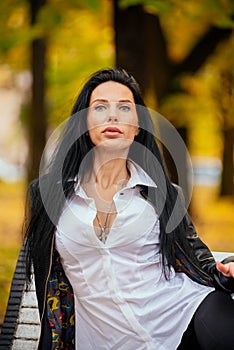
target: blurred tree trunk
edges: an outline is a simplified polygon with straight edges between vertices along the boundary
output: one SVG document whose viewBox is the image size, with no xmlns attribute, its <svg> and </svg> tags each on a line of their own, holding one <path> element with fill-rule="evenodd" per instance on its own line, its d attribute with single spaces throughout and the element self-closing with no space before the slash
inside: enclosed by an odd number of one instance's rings
<svg viewBox="0 0 234 350">
<path fill-rule="evenodd" d="M 42 154 L 46 141 L 46 135 L 47 123 L 45 103 L 45 77 L 46 55 L 46 38 L 42 37 L 33 40 L 31 44 L 31 62 L 32 84 L 32 89 L 31 106 L 28 129 L 29 139 L 29 152 L 28 159 L 27 178 L 29 182 L 39 176 L 39 167 Z M 36 25 L 38 13 L 45 4 L 47 0 L 29 0 L 31 15 L 31 25 Z"/>
<path fill-rule="evenodd" d="M 220 83 L 219 83 L 214 97 L 219 111 L 221 116 L 221 125 L 223 137 L 223 147 L 222 162 L 223 166 L 222 173 L 220 191 L 220 196 L 225 196 L 227 195 L 234 196 L 234 121 L 233 117 L 234 109 L 234 101 L 233 97 L 234 93 L 234 73 L 231 65 L 230 67 L 226 67 L 221 71 L 220 78 Z"/>
<path fill-rule="evenodd" d="M 223 167 L 221 181 L 220 195 L 222 196 L 229 195 L 233 196 L 234 194 L 234 162 L 233 158 L 234 146 L 234 128 L 230 128 L 230 129 L 223 130 L 223 154 L 222 161 Z"/>
<path fill-rule="evenodd" d="M 200 38 L 182 62 L 175 63 L 171 61 L 168 55 L 166 42 L 160 22 L 160 18 L 153 14 L 145 12 L 143 5 L 136 5 L 123 8 L 119 6 L 119 0 L 113 0 L 114 6 L 114 20 L 116 53 L 116 66 L 124 68 L 134 75 L 140 84 L 146 103 L 158 108 L 162 100 L 176 89 L 182 91 L 178 78 L 185 73 L 196 73 L 202 66 L 206 60 L 215 50 L 218 44 L 232 35 L 232 29 L 222 29 L 211 26 Z M 170 156 L 166 155 L 166 164 L 173 181 L 175 180 L 174 164 Z M 187 135 L 183 132 L 181 136 L 186 135 L 184 141 L 186 144 Z M 188 188 L 188 183 L 183 190 L 187 193 Z M 186 169 L 186 160 L 184 157 L 183 161 Z"/>
<path fill-rule="evenodd" d="M 154 91 L 154 99 L 160 100 L 166 93 L 168 85 L 170 65 L 167 59 L 166 42 L 159 22 L 159 18 L 152 14 L 146 13 L 142 5 L 131 6 L 123 9 L 118 6 L 118 0 L 114 0 L 114 20 L 115 34 L 116 56 L 116 66 L 123 68 L 130 72 L 137 80 L 141 84 L 142 92 L 146 99 L 151 92 Z"/>
</svg>

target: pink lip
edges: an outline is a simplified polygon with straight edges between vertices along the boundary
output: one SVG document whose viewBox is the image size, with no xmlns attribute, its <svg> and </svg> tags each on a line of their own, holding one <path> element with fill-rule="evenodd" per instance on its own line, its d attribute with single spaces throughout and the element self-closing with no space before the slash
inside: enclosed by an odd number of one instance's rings
<svg viewBox="0 0 234 350">
<path fill-rule="evenodd" d="M 116 127 L 108 127 L 104 129 L 103 132 L 104 133 L 117 133 L 122 134 L 122 131 Z"/>
</svg>

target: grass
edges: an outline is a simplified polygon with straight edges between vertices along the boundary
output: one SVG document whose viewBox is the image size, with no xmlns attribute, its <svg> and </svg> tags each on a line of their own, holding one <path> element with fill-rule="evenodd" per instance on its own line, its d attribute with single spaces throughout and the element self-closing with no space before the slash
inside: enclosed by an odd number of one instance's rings
<svg viewBox="0 0 234 350">
<path fill-rule="evenodd" d="M 22 225 L 24 213 L 25 193 L 25 185 L 22 183 L 9 183 L 0 182 L 0 241 L 1 239 L 0 251 L 0 325 L 2 323 L 7 305 L 9 291 L 17 259 L 22 242 Z M 212 187 L 196 187 L 193 192 L 192 213 L 193 220 L 199 234 L 203 241 L 209 246 L 211 250 L 224 251 L 230 251 L 234 252 L 234 202 L 233 198 L 229 198 L 219 199 L 217 193 L 217 189 Z"/>
</svg>

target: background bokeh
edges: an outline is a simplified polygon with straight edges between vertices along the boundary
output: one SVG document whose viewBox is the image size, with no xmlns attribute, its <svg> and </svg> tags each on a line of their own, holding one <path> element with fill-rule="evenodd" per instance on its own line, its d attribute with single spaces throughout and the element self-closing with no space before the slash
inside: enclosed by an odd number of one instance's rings
<svg viewBox="0 0 234 350">
<path fill-rule="evenodd" d="M 8 0 L 0 3 L 0 153 L 0 325 L 3 321 L 11 281 L 23 237 L 24 206 L 28 182 L 37 175 L 41 154 L 48 138 L 56 127 L 69 116 L 73 103 L 82 85 L 92 72 L 102 68 L 120 66 L 134 74 L 141 86 L 144 97 L 149 107 L 158 111 L 174 125 L 185 141 L 193 163 L 194 186 L 190 212 L 200 236 L 213 251 L 234 251 L 234 194 L 233 171 L 234 115 L 234 62 L 233 58 L 234 40 L 233 28 L 234 0 L 156 0 L 86 0 Z M 175 169 L 169 155 L 164 151 L 172 181 L 176 181 Z"/>
</svg>

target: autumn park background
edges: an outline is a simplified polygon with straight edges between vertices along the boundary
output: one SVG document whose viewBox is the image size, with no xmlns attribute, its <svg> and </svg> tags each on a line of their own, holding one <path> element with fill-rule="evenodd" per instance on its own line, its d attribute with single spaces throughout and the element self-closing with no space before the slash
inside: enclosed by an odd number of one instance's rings
<svg viewBox="0 0 234 350">
<path fill-rule="evenodd" d="M 147 105 L 161 114 L 173 124 L 185 142 L 192 160 L 194 182 L 192 199 L 190 207 L 192 218 L 201 237 L 213 251 L 234 251 L 234 188 L 233 179 L 234 107 L 234 0 L 228 0 L 69 0 L 9 0 L 0 2 L 0 108 L 1 112 L 0 127 L 0 310 L 0 325 L 3 321 L 11 281 L 22 240 L 25 196 L 28 182 L 37 176 L 41 157 L 46 141 L 57 126 L 69 117 L 72 105 L 82 85 L 92 72 L 107 67 L 123 67 L 132 73 L 140 83 Z M 177 181 L 173 162 L 164 149 L 169 172 L 173 181 Z"/>
</svg>

